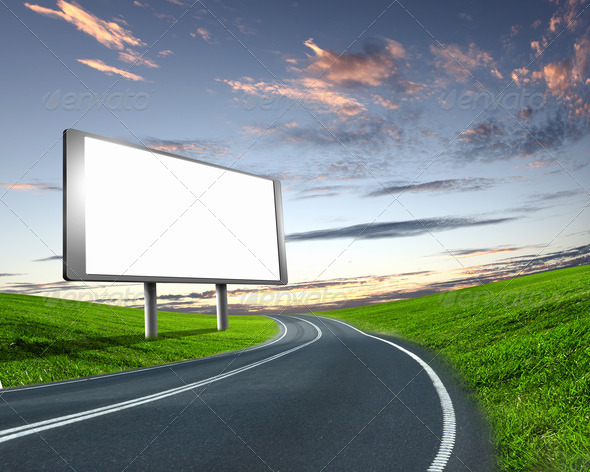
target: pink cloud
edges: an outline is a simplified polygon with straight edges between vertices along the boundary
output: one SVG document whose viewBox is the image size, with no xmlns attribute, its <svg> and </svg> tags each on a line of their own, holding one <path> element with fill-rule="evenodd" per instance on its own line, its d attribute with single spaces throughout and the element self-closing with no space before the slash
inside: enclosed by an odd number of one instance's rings
<svg viewBox="0 0 590 472">
<path fill-rule="evenodd" d="M 494 59 L 489 53 L 477 47 L 474 43 L 470 43 L 467 50 L 462 49 L 459 45 L 447 45 L 442 48 L 437 45 L 430 45 L 431 52 L 434 56 L 436 66 L 442 69 L 449 75 L 461 82 L 466 82 L 470 80 L 474 70 L 481 67 L 485 67 L 494 66 Z"/>
<path fill-rule="evenodd" d="M 385 108 L 392 109 L 398 109 L 400 105 L 396 103 L 377 94 L 373 94 L 375 95 L 372 95 L 374 102 L 375 103 Z"/>
<path fill-rule="evenodd" d="M 193 37 L 200 36 L 204 41 L 208 42 L 212 42 L 212 37 L 210 33 L 207 29 L 200 27 L 196 29 L 196 33 L 191 33 L 192 38 Z"/>
<path fill-rule="evenodd" d="M 545 81 L 549 90 L 552 94 L 561 98 L 564 98 L 570 89 L 571 68 L 568 60 L 547 64 L 542 70 L 543 78 Z"/>
<path fill-rule="evenodd" d="M 490 71 L 491 74 L 495 77 L 499 79 L 503 79 L 503 75 L 501 73 L 496 67 L 492 67 L 492 68 Z"/>
<path fill-rule="evenodd" d="M 527 68 L 523 67 L 522 68 L 518 68 L 513 70 L 511 74 L 511 77 L 514 82 L 518 85 L 526 84 L 530 82 L 530 80 L 531 80 L 529 76 L 530 72 Z"/>
<path fill-rule="evenodd" d="M 147 58 L 143 56 L 138 52 L 133 50 L 130 50 L 125 52 L 120 52 L 118 55 L 118 59 L 129 64 L 140 65 L 146 66 L 152 68 L 159 68 L 159 65 L 152 60 Z"/>
<path fill-rule="evenodd" d="M 503 130 L 496 126 L 485 122 L 481 122 L 475 127 L 471 129 L 466 130 L 461 133 L 460 141 L 472 142 L 481 139 L 489 139 L 490 137 L 497 136 L 503 134 Z"/>
<path fill-rule="evenodd" d="M 557 29 L 558 25 L 562 22 L 562 18 L 558 16 L 555 14 L 550 20 L 549 27 L 549 31 L 553 32 L 553 33 L 557 31 Z"/>
<path fill-rule="evenodd" d="M 115 67 L 114 66 L 110 66 L 98 59 L 77 59 L 77 61 L 90 67 L 103 72 L 108 75 L 119 75 L 124 78 L 135 81 L 146 81 L 143 77 Z"/>
<path fill-rule="evenodd" d="M 21 191 L 61 191 L 61 187 L 53 185 L 46 183 L 38 182 L 33 183 L 18 183 L 14 184 L 6 183 L 0 183 L 0 187 L 12 190 Z"/>
<path fill-rule="evenodd" d="M 85 10 L 79 5 L 75 3 L 69 3 L 63 0 L 58 0 L 57 3 L 59 10 L 54 10 L 37 5 L 25 3 L 26 7 L 35 12 L 49 17 L 62 19 L 72 24 L 79 30 L 93 37 L 100 43 L 111 49 L 123 50 L 127 46 L 132 46 L 136 47 L 146 45 L 140 39 L 135 37 L 130 31 L 124 28 L 114 21 L 105 21 Z"/>
<path fill-rule="evenodd" d="M 548 29 L 550 33 L 560 33 L 562 29 L 575 29 L 579 23 L 579 16 L 586 1 L 587 0 L 566 0 L 560 3 L 556 2 L 559 6 L 556 12 L 552 16 L 549 23 Z"/>
<path fill-rule="evenodd" d="M 587 90 L 590 85 L 590 81 L 588 75 L 590 52 L 590 30 L 588 30 L 584 36 L 575 42 L 573 55 L 563 60 L 546 64 L 542 69 L 533 73 L 532 78 L 541 81 L 545 82 L 548 92 L 559 100 L 567 105 L 570 111 L 570 116 L 590 116 L 590 105 L 586 99 Z"/>
<path fill-rule="evenodd" d="M 321 80 L 317 80 L 309 78 L 303 79 L 294 79 L 285 81 L 283 86 L 279 84 L 261 81 L 257 82 L 246 80 L 221 80 L 237 92 L 242 92 L 255 97 L 281 96 L 291 100 L 295 100 L 300 99 L 306 106 L 310 104 L 317 106 L 322 111 L 336 113 L 340 115 L 353 116 L 358 114 L 366 110 L 364 106 L 357 100 L 345 94 L 333 91 L 329 84 Z"/>
<path fill-rule="evenodd" d="M 553 165 L 555 161 L 549 160 L 537 160 L 526 164 L 526 166 L 524 167 L 534 169 L 538 168 L 549 167 Z"/>
<path fill-rule="evenodd" d="M 405 51 L 402 45 L 395 40 L 385 39 L 385 47 L 381 50 L 369 53 L 338 53 L 327 49 L 323 49 L 316 45 L 312 37 L 303 43 L 313 51 L 314 55 L 309 55 L 311 63 L 306 69 L 307 73 L 312 76 L 322 75 L 322 79 L 335 84 L 360 84 L 372 86 L 378 86 L 395 73 L 397 69 L 396 61 L 405 57 Z"/>
</svg>

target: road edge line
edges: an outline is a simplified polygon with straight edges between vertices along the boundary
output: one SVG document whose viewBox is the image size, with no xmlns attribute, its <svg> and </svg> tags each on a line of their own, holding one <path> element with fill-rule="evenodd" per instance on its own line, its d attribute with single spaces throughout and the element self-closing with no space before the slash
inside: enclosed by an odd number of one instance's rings
<svg viewBox="0 0 590 472">
<path fill-rule="evenodd" d="M 407 355 L 417 362 L 424 370 L 430 378 L 438 395 L 443 414 L 443 432 L 440 445 L 437 453 L 426 472 L 443 472 L 446 466 L 454 448 L 456 435 L 456 419 L 453 405 L 449 394 L 441 379 L 431 366 L 414 353 L 393 342 L 365 332 L 343 321 L 332 318 L 325 318 L 342 324 L 364 335 L 390 345 L 394 347 Z"/>
</svg>

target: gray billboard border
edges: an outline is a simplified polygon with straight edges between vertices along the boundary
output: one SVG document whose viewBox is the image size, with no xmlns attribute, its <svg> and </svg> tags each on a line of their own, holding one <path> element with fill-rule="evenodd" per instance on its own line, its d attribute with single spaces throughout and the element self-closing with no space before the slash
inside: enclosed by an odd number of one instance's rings
<svg viewBox="0 0 590 472">
<path fill-rule="evenodd" d="M 66 129 L 63 133 L 63 279 L 69 281 L 96 281 L 154 283 L 200 283 L 233 284 L 284 285 L 288 282 L 281 187 L 279 180 L 221 166 L 123 141 L 73 129 Z M 279 279 L 247 279 L 170 277 L 112 274 L 87 274 L 85 259 L 85 223 L 84 154 L 84 137 L 88 137 L 152 153 L 221 169 L 227 172 L 239 173 L 273 182 L 275 215 L 277 239 L 277 251 L 279 266 Z"/>
</svg>

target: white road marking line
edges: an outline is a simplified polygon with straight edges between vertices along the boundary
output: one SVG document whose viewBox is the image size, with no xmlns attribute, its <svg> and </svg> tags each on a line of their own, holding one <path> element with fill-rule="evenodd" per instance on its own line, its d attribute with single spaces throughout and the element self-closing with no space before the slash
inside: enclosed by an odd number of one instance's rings
<svg viewBox="0 0 590 472">
<path fill-rule="evenodd" d="M 287 329 L 285 324 L 283 322 L 276 318 L 270 317 L 272 316 L 267 316 L 267 318 L 271 319 L 279 323 L 284 327 L 283 332 L 281 336 L 267 343 L 264 343 L 260 345 L 247 348 L 241 351 L 240 354 L 244 352 L 248 352 L 262 348 L 268 347 L 269 346 L 279 341 L 285 337 L 287 333 Z"/>
<path fill-rule="evenodd" d="M 427 363 L 418 356 L 410 351 L 392 342 L 364 332 L 357 328 L 337 319 L 327 318 L 330 320 L 338 322 L 364 335 L 388 344 L 392 346 L 406 354 L 416 361 L 424 370 L 430 378 L 438 394 L 443 414 L 443 432 L 438 452 L 426 472 L 443 472 L 454 448 L 456 433 L 456 419 L 453 405 L 449 394 L 440 378 L 428 363 Z"/>
<path fill-rule="evenodd" d="M 322 336 L 322 331 L 315 324 L 300 318 L 296 318 L 316 328 L 317 334 L 315 338 L 305 343 L 256 362 L 213 377 L 175 388 L 154 394 L 102 407 L 25 425 L 0 431 L 0 443 L 59 427 L 131 408 L 185 392 L 195 388 L 215 382 L 254 368 L 303 348 L 319 340 Z M 287 327 L 283 324 L 286 333 Z"/>
<path fill-rule="evenodd" d="M 163 369 L 189 363 L 195 363 L 218 356 L 226 356 L 235 355 L 236 351 L 223 353 L 196 359 L 181 361 L 154 366 L 106 374 L 101 374 L 85 378 L 60 381 L 36 385 L 10 388 L 4 392 L 4 395 L 12 394 L 14 392 L 60 386 L 75 383 L 79 383 L 99 380 L 111 377 L 126 375 L 149 371 L 159 369 Z M 282 335 L 273 341 L 245 349 L 241 352 L 246 352 L 269 346 L 281 340 L 286 334 L 286 325 L 276 318 L 271 318 L 283 325 L 284 331 Z"/>
</svg>

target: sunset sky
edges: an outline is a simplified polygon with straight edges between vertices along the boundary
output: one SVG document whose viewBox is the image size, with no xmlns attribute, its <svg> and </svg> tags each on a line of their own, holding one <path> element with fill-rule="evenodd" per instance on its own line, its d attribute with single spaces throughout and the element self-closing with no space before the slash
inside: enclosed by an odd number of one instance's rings
<svg viewBox="0 0 590 472">
<path fill-rule="evenodd" d="M 61 279 L 62 231 L 62 130 L 74 128 L 282 180 L 289 287 L 229 286 L 231 312 L 301 312 L 399 299 L 538 271 L 590 263 L 590 127 L 590 4 L 587 0 L 354 2 L 216 1 L 39 1 L 30 3 L 8 0 L 0 6 L 2 76 L 1 123 L 4 144 L 0 153 L 1 291 L 143 306 L 143 285 L 65 282 Z M 212 285 L 158 285 L 159 308 L 210 313 L 215 302 Z M 252 223 L 256 224 L 256 208 L 250 208 Z"/>
</svg>

